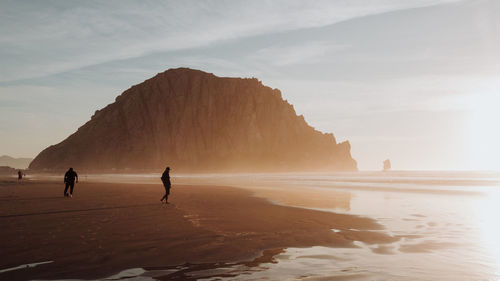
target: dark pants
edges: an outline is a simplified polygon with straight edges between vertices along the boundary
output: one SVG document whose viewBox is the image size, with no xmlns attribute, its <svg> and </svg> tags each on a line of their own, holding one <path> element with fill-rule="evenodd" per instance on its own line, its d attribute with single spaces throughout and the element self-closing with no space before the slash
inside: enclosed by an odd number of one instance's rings
<svg viewBox="0 0 500 281">
<path fill-rule="evenodd" d="M 70 194 L 74 193 L 73 192 L 74 184 L 74 182 L 66 182 L 64 193 L 65 196 L 67 193 L 68 187 L 70 187 Z"/>
<path fill-rule="evenodd" d="M 166 202 L 168 201 L 168 197 L 170 193 L 170 188 L 171 186 L 169 181 L 168 183 L 164 183 L 165 190 L 165 194 L 162 198 L 161 201 L 165 200 Z"/>
</svg>

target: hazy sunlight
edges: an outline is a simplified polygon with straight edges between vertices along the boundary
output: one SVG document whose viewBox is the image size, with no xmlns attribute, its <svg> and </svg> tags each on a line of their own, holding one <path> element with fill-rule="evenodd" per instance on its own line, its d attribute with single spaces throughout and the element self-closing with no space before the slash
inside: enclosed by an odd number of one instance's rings
<svg viewBox="0 0 500 281">
<path fill-rule="evenodd" d="M 493 170 L 500 170 L 500 110 L 497 108 L 500 103 L 500 93 L 488 93 L 490 94 L 478 95 L 471 98 L 468 105 L 470 111 L 465 133 L 467 139 L 466 143 L 468 146 L 468 154 L 470 161 L 470 166 L 476 169 Z"/>
</svg>

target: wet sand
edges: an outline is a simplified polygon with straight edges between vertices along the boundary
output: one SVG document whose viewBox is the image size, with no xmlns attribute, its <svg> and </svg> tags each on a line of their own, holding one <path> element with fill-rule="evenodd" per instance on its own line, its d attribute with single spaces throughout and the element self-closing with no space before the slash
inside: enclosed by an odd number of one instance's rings
<svg viewBox="0 0 500 281">
<path fill-rule="evenodd" d="M 169 205 L 161 204 L 159 200 L 164 190 L 160 184 L 125 184 L 80 182 L 76 185 L 73 199 L 63 198 L 63 182 L 39 181 L 27 181 L 19 185 L 11 180 L 0 180 L 0 271 L 25 264 L 52 261 L 35 267 L 1 272 L 0 280 L 59 279 L 79 278 L 83 279 L 102 278 L 129 268 L 161 268 L 188 263 L 205 264 L 235 261 L 268 262 L 284 248 L 320 246 L 335 247 L 355 247 L 352 241 L 361 241 L 367 244 L 393 243 L 397 238 L 384 234 L 381 225 L 369 218 L 275 205 L 264 199 L 254 197 L 251 191 L 229 187 L 190 185 L 173 185 Z M 166 280 L 179 278 L 178 274 L 172 273 L 161 278 Z M 331 229 L 342 230 L 335 233 Z"/>
</svg>

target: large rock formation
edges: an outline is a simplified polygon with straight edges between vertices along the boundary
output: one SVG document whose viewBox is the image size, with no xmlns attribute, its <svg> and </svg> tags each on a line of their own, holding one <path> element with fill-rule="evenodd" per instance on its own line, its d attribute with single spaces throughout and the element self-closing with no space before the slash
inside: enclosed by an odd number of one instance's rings
<svg viewBox="0 0 500 281">
<path fill-rule="evenodd" d="M 324 134 L 309 126 L 302 116 L 297 116 L 292 105 L 282 99 L 280 91 L 265 86 L 255 78 L 249 79 L 218 77 L 212 74 L 185 68 L 168 70 L 127 90 L 116 98 L 115 102 L 96 112 L 89 121 L 61 143 L 46 148 L 32 162 L 29 168 L 36 170 L 62 170 L 71 167 L 89 172 L 120 171 L 159 171 L 169 164 L 176 171 L 194 172 L 235 171 L 298 171 L 327 170 L 356 170 L 356 162 L 351 158 L 349 142 L 337 144 L 333 134 Z"/>
</svg>

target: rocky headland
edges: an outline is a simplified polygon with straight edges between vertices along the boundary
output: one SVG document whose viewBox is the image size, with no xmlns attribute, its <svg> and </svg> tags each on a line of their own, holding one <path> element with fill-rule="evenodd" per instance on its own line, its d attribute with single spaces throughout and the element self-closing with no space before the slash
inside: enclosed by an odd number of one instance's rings
<svg viewBox="0 0 500 281">
<path fill-rule="evenodd" d="M 96 112 L 91 119 L 65 140 L 42 151 L 28 167 L 33 170 L 54 171 L 64 170 L 69 167 L 90 172 L 158 171 L 170 164 L 176 171 L 193 172 L 271 172 L 276 171 L 357 170 L 356 162 L 351 156 L 349 142 L 337 143 L 333 134 L 320 132 L 307 124 L 303 117 L 297 115 L 292 105 L 283 99 L 280 91 L 263 85 L 260 81 L 254 78 L 236 78 L 218 77 L 213 74 L 186 68 L 170 69 L 128 89 L 116 98 L 115 102 Z"/>
</svg>

